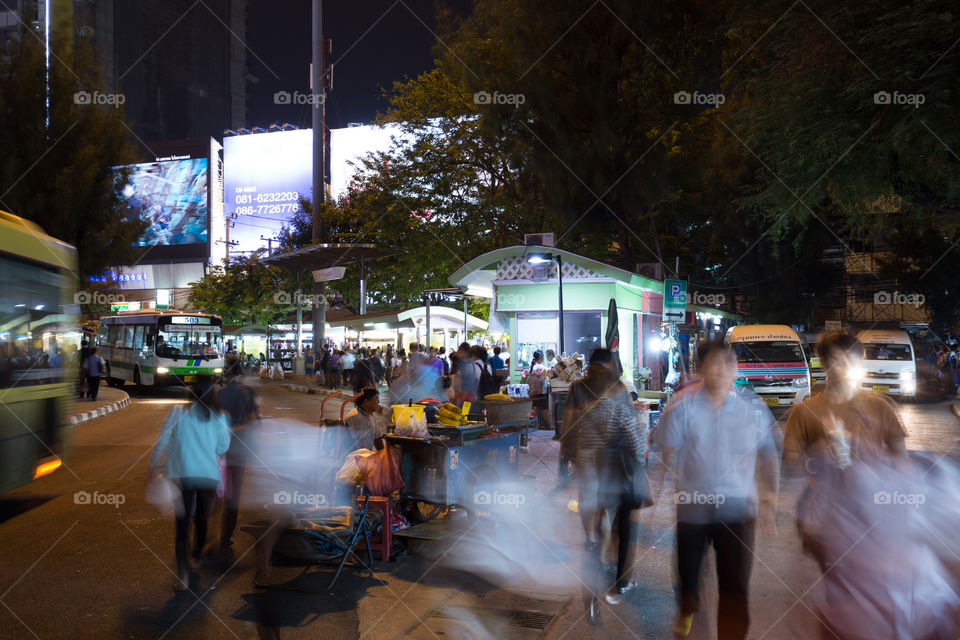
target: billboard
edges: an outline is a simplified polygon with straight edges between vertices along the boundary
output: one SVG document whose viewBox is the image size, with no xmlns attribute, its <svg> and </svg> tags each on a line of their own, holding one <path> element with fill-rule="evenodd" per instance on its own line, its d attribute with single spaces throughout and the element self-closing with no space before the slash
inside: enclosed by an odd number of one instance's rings
<svg viewBox="0 0 960 640">
<path fill-rule="evenodd" d="M 132 207 L 139 210 L 148 223 L 147 228 L 134 244 L 143 247 L 163 247 L 181 245 L 203 245 L 205 252 L 208 239 L 209 213 L 208 208 L 208 160 L 204 158 L 187 158 L 136 164 L 132 166 L 133 171 L 123 193 Z"/>
<path fill-rule="evenodd" d="M 369 125 L 350 127 L 330 130 L 330 193 L 335 200 L 344 195 L 362 159 L 371 152 L 385 152 L 389 150 L 394 136 L 401 140 L 407 137 L 396 123 L 383 126 Z"/>
<path fill-rule="evenodd" d="M 312 200 L 312 133 L 310 129 L 230 136 L 224 139 L 224 211 L 229 227 L 230 254 L 252 251 L 267 246 L 266 238 L 276 238 L 280 230 L 300 208 L 300 197 Z"/>
</svg>

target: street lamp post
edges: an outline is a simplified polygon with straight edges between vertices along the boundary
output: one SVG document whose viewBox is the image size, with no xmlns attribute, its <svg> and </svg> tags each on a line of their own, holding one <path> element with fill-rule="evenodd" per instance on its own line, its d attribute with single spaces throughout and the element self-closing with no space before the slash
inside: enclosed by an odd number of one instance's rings
<svg viewBox="0 0 960 640">
<path fill-rule="evenodd" d="M 527 262 L 534 265 L 548 263 L 556 261 L 558 268 L 558 308 L 559 330 L 559 338 L 558 343 L 559 351 L 558 356 L 562 357 L 564 354 L 564 315 L 562 279 L 562 257 L 560 254 L 542 253 L 530 253 L 527 258 Z"/>
</svg>

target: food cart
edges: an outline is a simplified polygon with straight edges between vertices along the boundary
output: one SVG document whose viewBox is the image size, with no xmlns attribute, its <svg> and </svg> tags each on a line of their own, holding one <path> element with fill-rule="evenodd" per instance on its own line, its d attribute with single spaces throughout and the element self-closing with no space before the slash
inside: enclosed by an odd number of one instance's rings
<svg viewBox="0 0 960 640">
<path fill-rule="evenodd" d="M 476 423 L 458 426 L 429 425 L 430 440 L 392 435 L 386 437 L 388 443 L 400 447 L 400 471 L 406 485 L 401 499 L 409 504 L 408 512 L 416 519 L 428 520 L 439 515 L 447 507 L 453 505 L 465 508 L 471 514 L 475 513 L 478 505 L 482 506 L 484 493 L 505 482 L 519 480 L 519 453 L 521 433 L 531 425 L 527 421 L 495 425 Z"/>
</svg>

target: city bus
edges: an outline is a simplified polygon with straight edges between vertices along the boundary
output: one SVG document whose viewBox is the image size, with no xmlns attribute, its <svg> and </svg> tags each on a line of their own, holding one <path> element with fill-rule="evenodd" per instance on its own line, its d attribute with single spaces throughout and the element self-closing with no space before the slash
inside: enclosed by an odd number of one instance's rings
<svg viewBox="0 0 960 640">
<path fill-rule="evenodd" d="M 105 377 L 107 384 L 118 387 L 129 381 L 139 386 L 164 386 L 190 384 L 198 374 L 220 375 L 223 371 L 223 344 L 222 321 L 219 316 L 201 313 L 183 312 L 176 310 L 158 309 L 154 310 L 120 311 L 117 315 L 102 317 L 99 323 L 96 342 L 99 354 L 105 362 Z"/>
<path fill-rule="evenodd" d="M 0 493 L 5 493 L 55 471 L 67 454 L 71 429 L 66 419 L 76 391 L 80 334 L 75 313 L 76 252 L 73 247 L 47 235 L 37 226 L 16 216 L 0 211 Z"/>
</svg>

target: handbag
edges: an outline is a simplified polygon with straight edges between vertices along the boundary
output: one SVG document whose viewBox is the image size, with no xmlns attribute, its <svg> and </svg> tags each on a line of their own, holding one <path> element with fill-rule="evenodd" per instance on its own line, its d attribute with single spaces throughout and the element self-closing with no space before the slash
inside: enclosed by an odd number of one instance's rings
<svg viewBox="0 0 960 640">
<path fill-rule="evenodd" d="M 644 466 L 640 459 L 633 456 L 617 443 L 608 443 L 603 468 L 601 474 L 601 503 L 608 507 L 623 506 L 633 509 L 643 508 L 653 504 L 652 496 Z M 608 422 L 607 432 L 612 431 Z"/>
<path fill-rule="evenodd" d="M 635 509 L 643 508 L 653 504 L 645 468 L 640 460 L 626 452 L 623 448 L 619 448 L 619 455 L 622 479 L 620 504 Z"/>
</svg>

